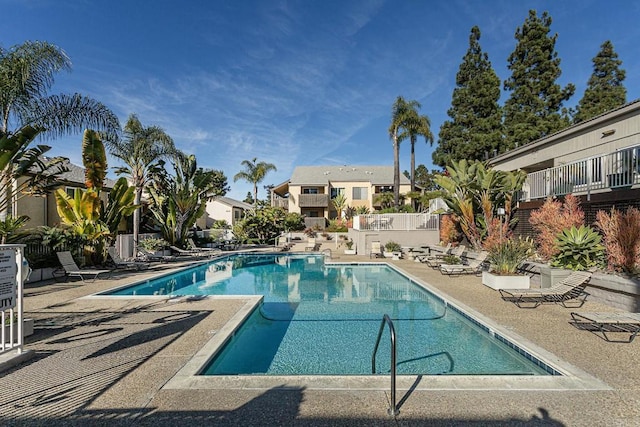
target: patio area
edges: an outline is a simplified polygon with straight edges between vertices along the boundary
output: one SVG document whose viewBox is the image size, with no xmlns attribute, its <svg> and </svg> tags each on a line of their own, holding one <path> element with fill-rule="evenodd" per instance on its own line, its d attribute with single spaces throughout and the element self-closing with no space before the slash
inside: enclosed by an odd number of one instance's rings
<svg viewBox="0 0 640 427">
<path fill-rule="evenodd" d="M 544 305 L 533 310 L 521 309 L 500 299 L 498 292 L 482 285 L 479 276 L 446 277 L 424 264 L 402 259 L 386 260 L 512 331 L 607 384 L 611 390 L 461 390 L 454 380 L 448 386 L 428 388 L 429 377 L 416 377 L 413 386 L 397 390 L 401 413 L 395 417 L 388 416 L 389 390 L 314 389 L 313 384 L 303 387 L 242 388 L 177 390 L 162 388 L 185 364 L 246 302 L 241 298 L 168 299 L 156 298 L 82 298 L 88 295 L 157 274 L 158 271 L 126 272 L 108 280 L 97 280 L 93 283 L 37 283 L 25 288 L 26 317 L 35 318 L 35 334 L 27 338 L 25 349 L 35 351 L 35 357 L 26 363 L 0 374 L 0 420 L 3 425 L 260 425 L 381 425 L 430 425 L 439 426 L 462 425 L 591 425 L 640 425 L 640 362 L 639 339 L 629 344 L 608 343 L 592 333 L 579 330 L 569 324 L 571 310 L 557 305 Z M 371 261 L 368 257 L 340 255 L 334 257 L 337 262 Z M 611 311 L 608 307 L 588 301 L 580 311 Z"/>
</svg>

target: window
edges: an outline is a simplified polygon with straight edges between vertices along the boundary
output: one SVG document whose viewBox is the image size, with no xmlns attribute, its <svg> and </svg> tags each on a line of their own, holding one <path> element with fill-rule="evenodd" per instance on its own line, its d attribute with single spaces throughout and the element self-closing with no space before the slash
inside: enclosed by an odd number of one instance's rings
<svg viewBox="0 0 640 427">
<path fill-rule="evenodd" d="M 368 191 L 367 187 L 354 187 L 353 190 L 353 195 L 352 199 L 355 200 L 364 200 L 368 199 Z"/>
<path fill-rule="evenodd" d="M 75 196 L 75 188 L 73 187 L 65 187 L 65 191 L 69 197 L 74 198 Z"/>
<path fill-rule="evenodd" d="M 393 186 L 376 186 L 375 188 L 375 192 L 378 193 L 393 192 Z"/>
<path fill-rule="evenodd" d="M 302 190 L 302 194 L 318 194 L 318 189 L 316 188 L 303 188 Z"/>
<path fill-rule="evenodd" d="M 331 188 L 331 199 L 333 199 L 339 195 L 345 193 L 345 188 Z"/>
</svg>

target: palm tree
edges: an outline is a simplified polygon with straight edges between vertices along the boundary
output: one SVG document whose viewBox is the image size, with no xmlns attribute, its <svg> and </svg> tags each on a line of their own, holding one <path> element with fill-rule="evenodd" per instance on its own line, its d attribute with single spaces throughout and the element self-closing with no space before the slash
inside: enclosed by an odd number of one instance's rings
<svg viewBox="0 0 640 427">
<path fill-rule="evenodd" d="M 257 195 L 258 189 L 258 183 L 262 182 L 269 171 L 277 171 L 276 167 L 274 164 L 263 162 L 257 162 L 257 158 L 254 157 L 251 161 L 247 160 L 242 161 L 241 165 L 245 166 L 245 171 L 238 172 L 234 177 L 234 182 L 235 182 L 241 179 L 253 184 L 254 206 L 257 205 L 258 199 Z"/>
<path fill-rule="evenodd" d="M 79 94 L 65 94 L 49 95 L 48 93 L 54 82 L 54 77 L 57 72 L 71 70 L 71 61 L 62 49 L 47 42 L 28 42 L 6 49 L 0 48 L 0 140 L 11 145 L 10 152 L 3 155 L 0 183 L 0 202 L 5 201 L 0 209 L 0 216 L 5 217 L 7 211 L 6 202 L 16 195 L 11 190 L 11 178 L 15 177 L 14 169 L 22 162 L 24 153 L 38 154 L 26 148 L 37 137 L 52 138 L 89 128 L 103 131 L 105 140 L 116 141 L 119 130 L 119 121 L 113 112 L 97 101 Z M 50 148 L 41 144 L 36 149 L 45 152 Z"/>
<path fill-rule="evenodd" d="M 162 128 L 155 126 L 144 127 L 135 114 L 131 114 L 124 127 L 124 135 L 122 139 L 115 143 L 110 144 L 110 151 L 113 156 L 123 161 L 126 166 L 116 168 L 116 173 L 120 175 L 127 175 L 135 189 L 134 205 L 140 205 L 143 191 L 148 185 L 155 171 L 162 166 L 161 160 L 178 152 L 171 137 L 166 134 Z M 140 224 L 140 207 L 133 212 L 133 228 L 134 254 L 137 253 L 137 249 Z"/>
<path fill-rule="evenodd" d="M 430 121 L 427 115 L 419 115 L 415 109 L 411 108 L 407 111 L 407 121 L 405 127 L 405 133 L 409 138 L 411 145 L 411 167 L 410 171 L 411 191 L 415 191 L 415 144 L 419 136 L 423 136 L 425 138 L 425 142 L 433 143 L 434 138 L 430 128 Z M 420 106 L 417 102 L 416 105 L 419 109 Z"/>
<path fill-rule="evenodd" d="M 389 135 L 393 142 L 394 158 L 394 206 L 398 208 L 400 199 L 399 195 L 400 179 L 399 148 L 401 141 L 408 136 L 407 131 L 408 123 L 413 111 L 417 117 L 417 110 L 421 105 L 416 101 L 406 101 L 402 96 L 398 96 L 392 107 L 392 117 L 389 129 Z"/>
</svg>

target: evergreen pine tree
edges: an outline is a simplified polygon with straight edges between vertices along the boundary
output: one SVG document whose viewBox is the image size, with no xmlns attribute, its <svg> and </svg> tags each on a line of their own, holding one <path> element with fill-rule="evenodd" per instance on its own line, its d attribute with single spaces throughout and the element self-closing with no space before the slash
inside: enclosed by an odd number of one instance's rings
<svg viewBox="0 0 640 427">
<path fill-rule="evenodd" d="M 438 146 L 433 153 L 433 160 L 434 164 L 445 167 L 452 160 L 468 159 L 473 160 L 484 160 L 486 152 L 492 152 L 500 146 L 502 138 L 501 110 L 498 103 L 500 96 L 500 80 L 492 67 L 487 54 L 483 52 L 479 42 L 480 38 L 480 29 L 474 25 L 469 38 L 469 48 L 463 59 L 456 77 L 456 87 L 453 92 L 451 108 L 446 112 L 451 119 L 444 122 L 440 129 Z"/>
<path fill-rule="evenodd" d="M 626 76 L 625 71 L 619 68 L 622 63 L 614 49 L 613 44 L 609 41 L 605 41 L 601 46 L 599 53 L 593 59 L 593 72 L 588 81 L 587 87 L 583 96 L 578 105 L 576 114 L 574 120 L 576 123 L 584 121 L 616 108 L 626 103 L 626 89 L 622 83 Z"/>
<path fill-rule="evenodd" d="M 512 93 L 505 103 L 504 110 L 505 142 L 503 151 L 538 139 L 554 133 L 568 126 L 570 122 L 568 111 L 563 106 L 563 102 L 568 100 L 574 93 L 576 87 L 570 83 L 563 89 L 555 82 L 561 75 L 560 60 L 555 49 L 557 34 L 549 36 L 552 20 L 546 11 L 538 18 L 536 10 L 531 10 L 522 27 L 517 28 L 515 35 L 517 42 L 516 48 L 508 57 L 508 67 L 512 74 L 504 83 L 504 89 Z"/>
</svg>

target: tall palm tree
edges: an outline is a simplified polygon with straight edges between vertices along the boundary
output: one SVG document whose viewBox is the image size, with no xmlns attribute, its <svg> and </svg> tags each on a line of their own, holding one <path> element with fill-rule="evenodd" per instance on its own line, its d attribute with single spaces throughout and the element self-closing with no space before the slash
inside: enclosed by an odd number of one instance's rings
<svg viewBox="0 0 640 427">
<path fill-rule="evenodd" d="M 22 160 L 21 156 L 30 151 L 26 148 L 36 137 L 53 138 L 90 128 L 102 131 L 106 140 L 116 141 L 120 126 L 116 115 L 103 104 L 91 98 L 78 94 L 48 94 L 54 82 L 55 74 L 61 71 L 70 71 L 71 61 L 64 51 L 56 46 L 47 42 L 28 41 L 7 49 L 0 48 L 0 140 L 10 144 L 12 157 L 3 161 L 0 182 L 0 202 L 10 200 L 14 195 L 11 191 L 10 179 L 15 176 L 14 170 Z M 6 217 L 7 207 L 1 207 L 0 216 Z M 36 148 L 44 153 L 50 148 L 42 145 Z"/>
<path fill-rule="evenodd" d="M 126 166 L 115 168 L 116 174 L 128 176 L 135 189 L 134 205 L 140 205 L 143 192 L 151 179 L 155 170 L 162 166 L 162 159 L 172 156 L 177 152 L 172 138 L 166 134 L 162 128 L 155 126 L 144 127 L 135 114 L 131 114 L 125 124 L 123 138 L 115 143 L 110 144 L 110 151 L 113 156 L 123 161 Z M 134 253 L 137 253 L 137 249 L 140 226 L 140 207 L 133 212 L 133 229 Z"/>
<path fill-rule="evenodd" d="M 430 119 L 425 115 L 419 115 L 416 109 L 410 108 L 407 112 L 407 119 L 405 127 L 405 132 L 409 139 L 411 144 L 411 167 L 410 171 L 411 191 L 415 191 L 415 144 L 419 136 L 423 136 L 425 138 L 425 142 L 433 143 L 434 138 L 430 128 Z M 418 109 L 420 105 L 416 103 Z"/>
<path fill-rule="evenodd" d="M 417 110 L 421 106 L 416 100 L 406 101 L 402 96 L 398 96 L 392 107 L 392 117 L 389 129 L 389 136 L 393 142 L 394 158 L 394 207 L 399 207 L 400 198 L 399 196 L 400 178 L 399 149 L 400 143 L 408 136 L 407 132 L 408 123 L 411 117 L 413 111 L 417 117 Z"/>
<path fill-rule="evenodd" d="M 245 171 L 238 172 L 234 177 L 234 182 L 235 182 L 241 179 L 253 184 L 253 188 L 254 206 L 257 205 L 258 199 L 257 195 L 258 189 L 258 183 L 262 182 L 269 171 L 277 171 L 276 167 L 274 164 L 263 162 L 257 162 L 257 158 L 254 157 L 251 161 L 245 159 L 241 164 L 245 167 Z"/>
</svg>

